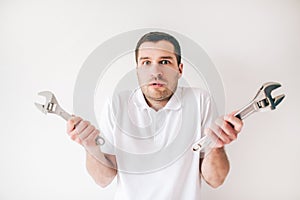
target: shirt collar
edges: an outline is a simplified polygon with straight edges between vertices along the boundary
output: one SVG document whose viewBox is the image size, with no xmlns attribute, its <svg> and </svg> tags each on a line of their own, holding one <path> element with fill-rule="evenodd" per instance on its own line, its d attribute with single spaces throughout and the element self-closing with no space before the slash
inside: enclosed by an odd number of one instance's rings
<svg viewBox="0 0 300 200">
<path fill-rule="evenodd" d="M 177 110 L 181 108 L 181 98 L 182 88 L 178 87 L 177 88 L 175 92 L 172 96 L 168 102 L 162 109 L 163 110 Z M 130 98 L 134 101 L 133 102 L 138 108 L 143 109 L 151 109 L 147 103 L 143 94 L 142 90 L 139 88 L 135 90 L 132 93 Z"/>
</svg>

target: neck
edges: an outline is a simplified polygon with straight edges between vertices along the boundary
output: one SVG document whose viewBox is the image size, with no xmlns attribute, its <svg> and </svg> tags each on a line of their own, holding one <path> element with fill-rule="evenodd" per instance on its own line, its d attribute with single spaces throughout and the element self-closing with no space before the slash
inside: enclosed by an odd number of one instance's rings
<svg viewBox="0 0 300 200">
<path fill-rule="evenodd" d="M 161 100 L 157 100 L 149 99 L 144 96 L 148 105 L 156 111 L 160 110 L 162 108 L 168 103 L 169 99 Z"/>
</svg>

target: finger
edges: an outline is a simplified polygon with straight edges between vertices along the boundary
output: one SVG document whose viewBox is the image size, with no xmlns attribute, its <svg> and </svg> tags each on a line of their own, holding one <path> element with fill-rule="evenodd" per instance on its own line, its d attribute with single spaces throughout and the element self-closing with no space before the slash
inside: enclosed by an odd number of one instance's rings
<svg viewBox="0 0 300 200">
<path fill-rule="evenodd" d="M 231 140 L 229 136 L 222 130 L 222 128 L 215 123 L 211 126 L 211 129 L 216 136 L 221 140 L 222 140 L 223 143 L 227 144 L 231 142 Z"/>
<path fill-rule="evenodd" d="M 233 127 L 237 132 L 238 133 L 240 132 L 243 126 L 243 121 L 240 119 L 231 114 L 229 115 L 224 116 L 224 119 L 229 122 L 229 123 L 233 125 Z"/>
<path fill-rule="evenodd" d="M 71 116 L 73 117 L 69 120 L 71 121 L 76 125 L 77 124 L 84 119 L 80 118 L 82 117 L 76 116 Z"/>
<path fill-rule="evenodd" d="M 74 141 L 78 143 L 78 144 L 82 144 L 82 140 L 81 139 L 77 137 Z"/>
<path fill-rule="evenodd" d="M 81 140 L 85 140 L 95 129 L 96 128 L 92 125 L 87 126 L 82 132 L 79 133 L 81 134 L 78 135 Z"/>
<path fill-rule="evenodd" d="M 96 146 L 96 138 L 100 133 L 100 131 L 96 129 L 94 129 L 87 137 L 87 139 L 86 137 L 84 141 L 83 139 L 83 145 L 86 146 Z"/>
<path fill-rule="evenodd" d="M 232 126 L 230 123 L 221 118 L 218 118 L 215 122 L 223 131 L 230 139 L 231 141 L 236 139 L 237 137 L 237 132 Z"/>
<path fill-rule="evenodd" d="M 205 133 L 211 140 L 212 141 L 211 148 L 219 148 L 224 146 L 225 145 L 223 141 L 218 137 L 212 129 L 208 128 L 206 130 L 205 128 Z"/>
<path fill-rule="evenodd" d="M 70 133 L 70 138 L 74 141 L 80 144 L 81 144 L 82 141 L 81 140 L 77 134 L 78 133 L 73 133 L 77 131 L 72 131 L 71 135 Z"/>
<path fill-rule="evenodd" d="M 75 117 L 73 117 L 67 121 L 67 133 L 69 133 L 74 130 L 75 126 L 81 121 L 82 121 L 82 118 L 74 116 Z"/>
<path fill-rule="evenodd" d="M 78 134 L 82 134 L 80 133 L 91 124 L 90 123 L 89 121 L 82 121 L 84 120 L 80 121 L 78 125 L 77 124 L 75 130 L 76 130 Z"/>
</svg>

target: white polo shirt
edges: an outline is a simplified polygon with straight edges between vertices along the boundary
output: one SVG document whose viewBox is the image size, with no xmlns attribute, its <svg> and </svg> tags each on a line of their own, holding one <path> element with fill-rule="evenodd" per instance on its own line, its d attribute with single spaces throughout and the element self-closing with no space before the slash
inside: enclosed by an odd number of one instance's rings
<svg viewBox="0 0 300 200">
<path fill-rule="evenodd" d="M 176 91 L 167 104 L 157 112 L 148 106 L 141 90 L 127 91 L 115 96 L 108 102 L 104 108 L 100 124 L 100 131 L 106 140 L 105 145 L 101 147 L 102 152 L 115 155 L 118 167 L 117 180 L 118 185 L 115 200 L 187 200 L 185 199 L 193 200 L 200 199 L 201 178 L 199 171 L 200 154 L 192 151 L 192 144 L 198 140 L 203 136 L 205 127 L 209 126 L 216 113 L 211 99 L 208 93 L 201 89 L 178 87 Z"/>
</svg>

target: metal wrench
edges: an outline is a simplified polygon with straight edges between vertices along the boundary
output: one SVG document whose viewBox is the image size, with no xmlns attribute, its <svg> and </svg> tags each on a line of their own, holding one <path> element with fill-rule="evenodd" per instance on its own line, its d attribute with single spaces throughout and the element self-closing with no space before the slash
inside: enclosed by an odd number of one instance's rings
<svg viewBox="0 0 300 200">
<path fill-rule="evenodd" d="M 73 116 L 71 115 L 61 108 L 56 99 L 54 94 L 52 92 L 48 91 L 41 91 L 43 92 L 39 92 L 38 95 L 43 96 L 47 99 L 46 100 L 45 104 L 43 104 L 35 103 L 36 107 L 42 112 L 45 114 L 50 113 L 58 115 L 67 121 Z M 95 140 L 96 144 L 98 145 L 102 145 L 106 142 L 105 141 L 102 137 L 98 135 Z"/>
<path fill-rule="evenodd" d="M 276 109 L 276 106 L 284 99 L 285 95 L 283 94 L 277 96 L 273 98 L 271 94 L 272 91 L 279 87 L 281 87 L 281 84 L 274 82 L 267 82 L 261 86 L 254 98 L 250 103 L 238 111 L 234 116 L 242 120 L 254 113 L 263 111 L 272 110 Z M 205 136 L 198 140 L 192 147 L 193 151 L 202 151 L 213 144 L 213 142 L 211 138 L 207 136 Z"/>
</svg>

